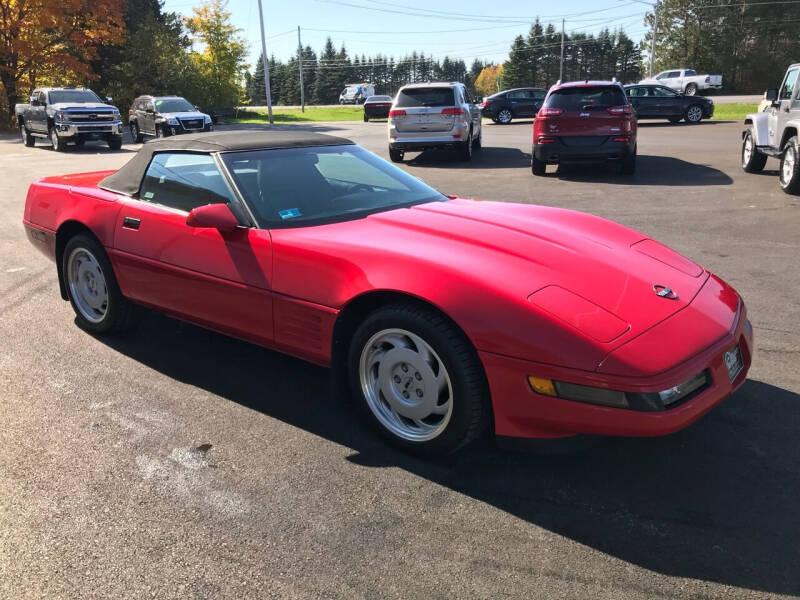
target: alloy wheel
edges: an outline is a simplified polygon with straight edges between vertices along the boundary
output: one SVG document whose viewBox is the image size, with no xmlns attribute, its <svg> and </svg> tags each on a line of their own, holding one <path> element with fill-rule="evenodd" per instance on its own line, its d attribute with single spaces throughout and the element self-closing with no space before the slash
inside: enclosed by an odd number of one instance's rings
<svg viewBox="0 0 800 600">
<path fill-rule="evenodd" d="M 512 118 L 512 112 L 508 109 L 502 109 L 498 114 L 498 118 L 499 122 L 503 124 L 507 124 L 511 122 Z"/>
<path fill-rule="evenodd" d="M 450 376 L 442 360 L 429 344 L 419 336 L 404 329 L 384 329 L 374 334 L 363 347 L 359 363 L 359 376 L 361 389 L 368 406 L 381 425 L 394 435 L 406 441 L 423 442 L 434 439 L 446 429 L 453 413 L 453 388 Z"/>
<path fill-rule="evenodd" d="M 107 312 L 109 295 L 105 276 L 97 259 L 87 248 L 77 247 L 72 251 L 67 263 L 67 279 L 70 295 L 76 307 L 84 318 L 91 323 L 98 323 L 103 320 Z"/>
</svg>

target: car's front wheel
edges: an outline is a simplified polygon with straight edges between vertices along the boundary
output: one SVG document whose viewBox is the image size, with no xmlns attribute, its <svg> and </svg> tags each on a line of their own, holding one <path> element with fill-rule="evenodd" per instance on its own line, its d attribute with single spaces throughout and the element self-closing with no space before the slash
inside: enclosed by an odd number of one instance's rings
<svg viewBox="0 0 800 600">
<path fill-rule="evenodd" d="M 700 105 L 694 104 L 687 108 L 685 115 L 686 122 L 693 124 L 699 123 L 703 117 L 703 111 Z"/>
<path fill-rule="evenodd" d="M 742 167 L 745 172 L 752 173 L 757 173 L 762 171 L 767 161 L 767 155 L 758 151 L 755 144 L 752 130 L 748 130 L 745 134 L 742 145 Z"/>
<path fill-rule="evenodd" d="M 513 114 L 511 110 L 507 108 L 504 108 L 497 113 L 497 121 L 501 124 L 510 124 L 513 118 Z"/>
<path fill-rule="evenodd" d="M 50 127 L 50 139 L 53 150 L 58 152 L 63 151 L 66 147 L 66 141 L 58 135 L 57 131 L 55 127 Z"/>
<path fill-rule="evenodd" d="M 428 455 L 442 455 L 452 453 L 476 438 L 489 420 L 488 388 L 478 356 L 466 336 L 448 319 L 429 308 L 409 302 L 392 305 L 378 310 L 367 317 L 356 332 L 349 351 L 348 364 L 351 385 L 359 400 L 359 405 L 367 418 L 389 442 L 413 452 Z"/>
<path fill-rule="evenodd" d="M 116 137 L 110 137 L 107 141 L 108 145 L 111 150 L 120 150 L 122 146 L 122 136 Z"/>
<path fill-rule="evenodd" d="M 62 272 L 69 299 L 77 318 L 80 327 L 93 333 L 106 333 L 125 329 L 131 325 L 135 317 L 135 307 L 124 297 L 119 289 L 112 267 L 104 249 L 97 241 L 87 235 L 80 234 L 73 237 L 67 242 L 63 254 Z"/>
<path fill-rule="evenodd" d="M 798 148 L 798 137 L 792 137 L 787 142 L 781 157 L 780 174 L 780 185 L 784 192 L 795 195 L 800 193 L 800 152 Z"/>
</svg>

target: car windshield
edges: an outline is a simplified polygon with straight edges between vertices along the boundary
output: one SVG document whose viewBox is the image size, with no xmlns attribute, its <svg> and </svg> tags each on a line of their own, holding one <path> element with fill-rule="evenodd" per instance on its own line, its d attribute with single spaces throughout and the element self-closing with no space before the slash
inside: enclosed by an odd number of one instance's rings
<svg viewBox="0 0 800 600">
<path fill-rule="evenodd" d="M 196 112 L 196 108 L 183 98 L 168 98 L 166 99 L 159 99 L 155 100 L 155 105 L 159 113 L 190 112 Z"/>
<path fill-rule="evenodd" d="M 567 111 L 595 110 L 628 104 L 620 87 L 614 86 L 580 86 L 559 89 L 550 94 L 543 106 L 550 108 L 557 108 Z"/>
<path fill-rule="evenodd" d="M 455 103 L 453 89 L 448 87 L 442 87 L 440 88 L 410 88 L 402 90 L 397 94 L 396 107 L 426 107 L 453 106 Z"/>
<path fill-rule="evenodd" d="M 357 93 L 360 89 L 360 86 L 350 86 L 346 88 L 345 87 L 344 94 L 347 95 L 353 95 Z"/>
<path fill-rule="evenodd" d="M 49 91 L 49 104 L 66 103 L 102 103 L 102 100 L 93 92 L 89 90 L 59 90 L 57 91 Z"/>
<path fill-rule="evenodd" d="M 398 168 L 369 152 L 355 145 L 310 147 L 229 152 L 220 155 L 261 227 L 278 228 L 308 226 L 357 219 L 370 214 L 435 201 L 446 201 L 447 197 Z"/>
</svg>

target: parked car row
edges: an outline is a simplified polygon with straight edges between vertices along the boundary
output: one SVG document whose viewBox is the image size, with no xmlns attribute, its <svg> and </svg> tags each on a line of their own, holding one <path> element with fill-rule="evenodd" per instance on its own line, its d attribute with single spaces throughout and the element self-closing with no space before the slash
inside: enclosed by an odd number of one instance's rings
<svg viewBox="0 0 800 600">
<path fill-rule="evenodd" d="M 70 142 L 79 147 L 89 140 L 105 141 L 111 149 L 121 149 L 124 129 L 119 110 L 111 104 L 112 98 L 106 98 L 104 103 L 91 89 L 64 87 L 60 88 L 36 88 L 31 95 L 29 103 L 15 104 L 16 119 L 22 141 L 27 146 L 34 146 L 37 139 L 46 139 L 55 151 L 63 151 Z M 187 133 L 213 130 L 212 116 L 204 113 L 185 99 L 177 96 L 155 96 L 145 95 L 135 99 L 128 113 L 128 127 L 135 142 L 140 143 L 146 137 L 162 137 Z"/>
</svg>

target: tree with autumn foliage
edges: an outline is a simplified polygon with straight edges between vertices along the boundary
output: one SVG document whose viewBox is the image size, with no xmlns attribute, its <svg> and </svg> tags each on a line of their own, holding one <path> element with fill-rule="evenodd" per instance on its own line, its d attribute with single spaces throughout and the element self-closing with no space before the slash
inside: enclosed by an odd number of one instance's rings
<svg viewBox="0 0 800 600">
<path fill-rule="evenodd" d="M 489 96 L 499 91 L 499 83 L 503 75 L 503 65 L 486 65 L 480 72 L 474 83 L 474 87 L 477 93 L 482 96 Z"/>
<path fill-rule="evenodd" d="M 97 57 L 97 50 L 101 45 L 119 43 L 125 33 L 123 13 L 126 0 L 0 0 L 0 79 L 5 107 L 5 115 L 0 122 L 10 123 L 14 114 L 14 104 L 35 87 L 49 84 L 61 85 L 93 79 L 97 76 L 92 71 L 90 62 Z"/>
<path fill-rule="evenodd" d="M 198 75 L 197 88 L 192 95 L 196 102 L 205 107 L 235 106 L 241 101 L 244 93 L 243 81 L 246 68 L 246 43 L 240 35 L 241 31 L 232 25 L 230 21 L 231 13 L 226 10 L 227 0 L 211 0 L 193 9 L 193 16 L 186 19 L 186 26 L 193 38 L 194 50 L 190 53 Z"/>
</svg>

